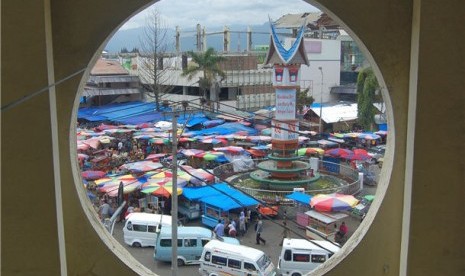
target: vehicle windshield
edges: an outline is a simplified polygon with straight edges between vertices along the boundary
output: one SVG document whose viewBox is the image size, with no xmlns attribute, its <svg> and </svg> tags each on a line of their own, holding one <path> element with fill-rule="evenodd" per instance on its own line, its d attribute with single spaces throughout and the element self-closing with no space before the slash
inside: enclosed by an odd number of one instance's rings
<svg viewBox="0 0 465 276">
<path fill-rule="evenodd" d="M 262 271 L 266 271 L 265 270 L 271 262 L 271 260 L 268 256 L 264 254 L 262 257 L 261 256 L 257 262 L 257 266 L 258 265 L 260 270 Z"/>
</svg>

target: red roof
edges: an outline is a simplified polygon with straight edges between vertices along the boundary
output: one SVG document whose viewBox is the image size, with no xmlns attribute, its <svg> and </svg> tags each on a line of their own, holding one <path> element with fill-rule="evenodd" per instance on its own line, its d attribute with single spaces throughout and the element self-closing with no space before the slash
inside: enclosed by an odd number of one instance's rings
<svg viewBox="0 0 465 276">
<path fill-rule="evenodd" d="M 113 60 L 99 59 L 91 71 L 91 75 L 127 75 L 129 74 L 127 70 L 123 68 L 121 64 L 117 61 Z"/>
</svg>

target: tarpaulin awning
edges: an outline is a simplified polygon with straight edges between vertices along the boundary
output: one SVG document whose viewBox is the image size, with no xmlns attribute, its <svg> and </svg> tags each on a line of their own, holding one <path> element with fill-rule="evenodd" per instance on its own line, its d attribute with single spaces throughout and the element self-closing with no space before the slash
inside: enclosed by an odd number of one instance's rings
<svg viewBox="0 0 465 276">
<path fill-rule="evenodd" d="M 190 200 L 197 200 L 205 203 L 222 209 L 226 211 L 237 208 L 252 206 L 258 204 L 259 202 L 251 197 L 235 189 L 224 183 L 220 183 L 210 186 L 206 186 L 198 188 L 184 188 L 184 196 Z"/>
<path fill-rule="evenodd" d="M 304 193 L 298 192 L 294 192 L 290 194 L 285 196 L 287 198 L 292 199 L 299 202 L 300 203 L 308 205 L 310 205 L 310 201 L 312 197 L 312 196 L 309 195 Z"/>
</svg>

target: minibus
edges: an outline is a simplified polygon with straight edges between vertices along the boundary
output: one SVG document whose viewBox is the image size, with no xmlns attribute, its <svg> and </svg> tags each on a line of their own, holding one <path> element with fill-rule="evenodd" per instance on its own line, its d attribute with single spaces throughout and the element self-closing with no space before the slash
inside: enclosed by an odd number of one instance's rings
<svg viewBox="0 0 465 276">
<path fill-rule="evenodd" d="M 281 275 L 286 275 L 299 276 L 307 274 L 324 262 L 340 249 L 338 246 L 328 241 L 316 240 L 309 241 L 304 239 L 292 239 L 284 238 L 282 249 L 278 260 L 277 269 Z"/>
<path fill-rule="evenodd" d="M 270 258 L 262 251 L 251 247 L 240 245 L 235 245 L 216 240 L 212 240 L 205 245 L 200 260 L 199 274 L 204 276 L 217 275 L 236 275 L 241 276 L 245 275 L 256 276 L 272 276 L 276 275 L 276 270 Z"/>
<path fill-rule="evenodd" d="M 198 264 L 204 246 L 210 241 L 216 238 L 228 243 L 235 244 L 239 244 L 239 240 L 229 237 L 217 237 L 212 230 L 203 227 L 193 226 L 182 226 L 178 228 L 178 236 L 177 259 L 178 267 L 187 264 Z M 172 227 L 163 227 L 157 237 L 153 258 L 158 261 L 171 262 L 172 260 Z"/>
<path fill-rule="evenodd" d="M 172 222 L 172 217 L 168 215 L 162 215 L 158 214 L 146 213 L 135 212 L 129 214 L 126 218 L 125 225 L 123 229 L 124 242 L 129 245 L 135 247 L 143 247 L 154 246 L 157 237 L 157 233 L 165 226 L 171 226 Z"/>
</svg>

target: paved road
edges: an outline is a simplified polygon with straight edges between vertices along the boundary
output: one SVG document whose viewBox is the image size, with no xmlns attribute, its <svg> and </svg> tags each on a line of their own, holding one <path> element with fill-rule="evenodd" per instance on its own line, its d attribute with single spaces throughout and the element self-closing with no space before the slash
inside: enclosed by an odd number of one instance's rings
<svg viewBox="0 0 465 276">
<path fill-rule="evenodd" d="M 264 251 L 272 260 L 275 265 L 277 264 L 278 258 L 281 251 L 280 241 L 282 238 L 282 229 L 280 225 L 282 224 L 282 219 L 279 218 L 271 220 L 263 220 L 264 226 L 264 230 L 262 236 L 266 241 L 266 245 L 255 245 L 255 234 L 252 228 L 242 237 L 238 237 L 242 245 L 250 246 Z M 162 276 L 167 276 L 171 275 L 171 264 L 153 260 L 153 247 L 143 248 L 134 248 L 126 245 L 123 240 L 122 228 L 123 224 L 118 222 L 115 226 L 114 235 L 115 239 L 119 241 L 134 257 L 136 259 L 149 269 L 155 273 Z M 297 226 L 295 222 L 296 207 L 286 206 L 288 215 L 287 224 L 290 229 L 291 227 L 291 238 L 302 238 L 297 235 L 305 236 L 305 231 Z M 179 275 L 198 275 L 198 265 L 179 267 Z M 359 220 L 352 218 L 350 218 L 345 221 L 349 228 L 349 237 L 359 225 Z M 201 222 L 197 221 L 186 223 L 186 226 L 199 226 Z"/>
</svg>

